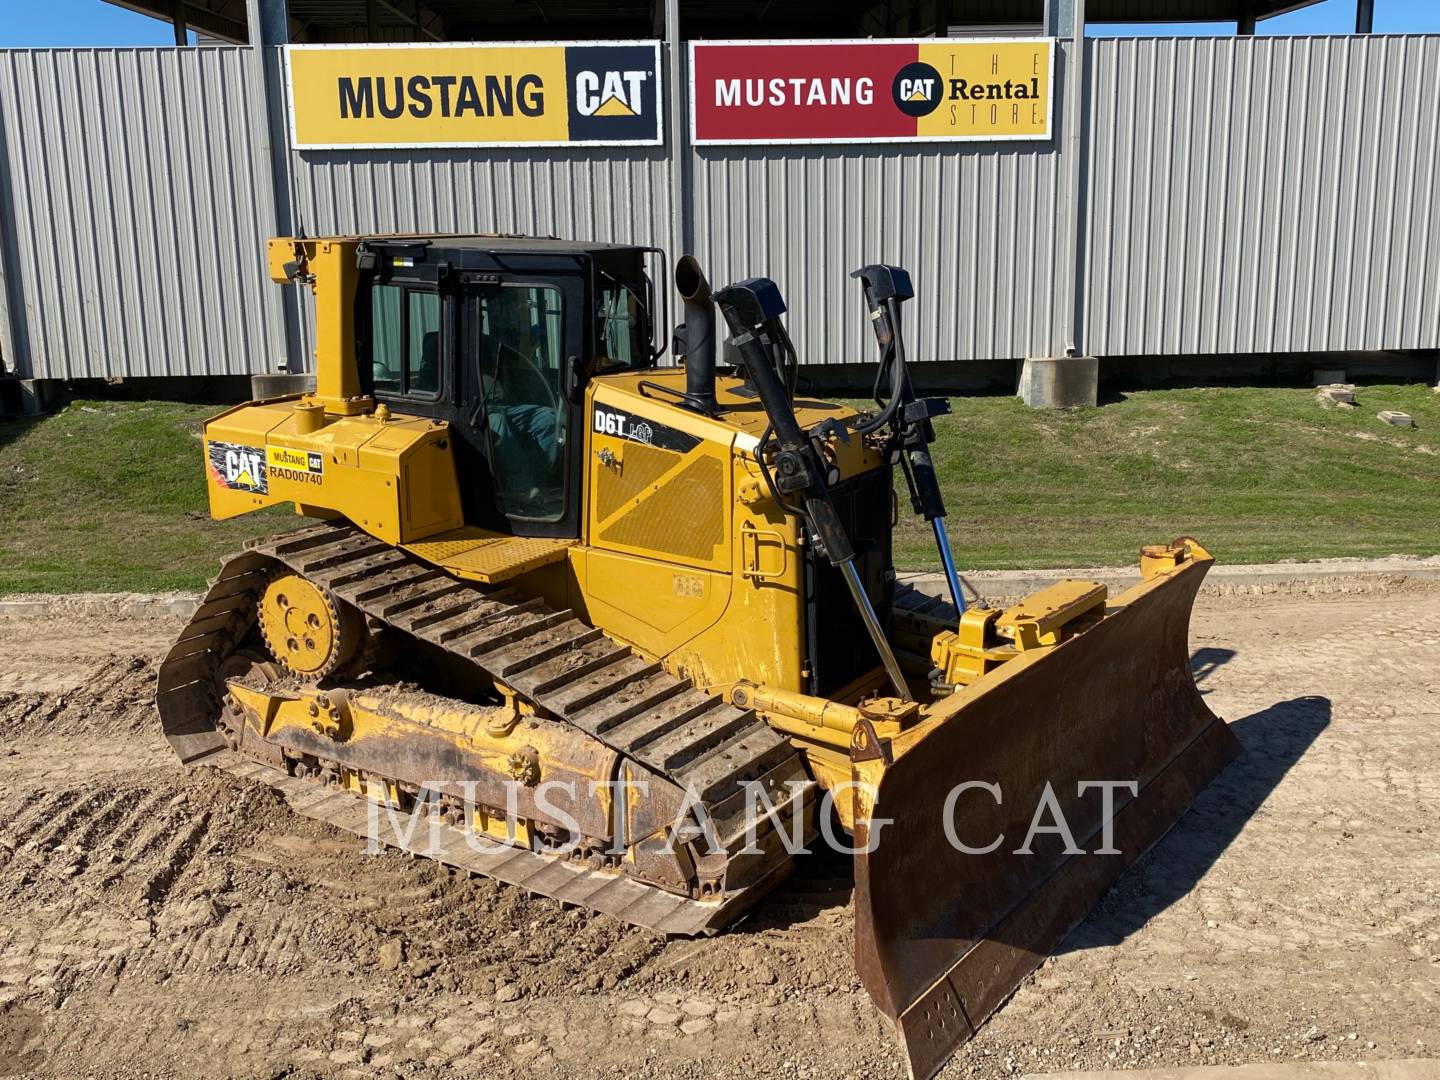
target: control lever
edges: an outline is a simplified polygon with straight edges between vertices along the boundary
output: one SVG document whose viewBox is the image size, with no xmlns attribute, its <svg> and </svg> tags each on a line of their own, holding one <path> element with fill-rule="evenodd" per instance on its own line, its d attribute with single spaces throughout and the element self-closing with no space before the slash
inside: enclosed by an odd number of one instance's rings
<svg viewBox="0 0 1440 1080">
<path fill-rule="evenodd" d="M 851 276 L 862 281 L 865 301 L 881 352 L 881 368 L 877 378 L 876 403 L 883 405 L 880 416 L 865 427 L 872 430 L 889 423 L 896 444 L 902 452 L 902 470 L 906 478 L 914 511 L 930 522 L 953 603 L 960 614 L 967 609 L 945 526 L 945 505 L 929 448 L 935 437 L 933 417 L 950 413 L 948 401 L 942 398 L 916 398 L 908 372 L 900 318 L 900 305 L 914 295 L 909 274 L 904 268 L 874 263 L 852 272 Z M 889 374 L 889 399 L 881 401 L 879 388 Z"/>
<path fill-rule="evenodd" d="M 767 278 L 748 278 L 718 291 L 714 297 L 731 331 L 731 341 L 739 350 L 748 376 L 764 408 L 778 449 L 773 460 L 774 485 L 780 495 L 797 496 L 803 504 L 802 514 L 822 546 L 829 561 L 841 571 L 856 606 L 898 696 L 905 701 L 912 700 L 905 678 L 858 573 L 855 549 L 837 513 L 827 483 L 828 470 L 808 435 L 801 429 L 772 351 L 787 339 L 779 318 L 787 309 L 777 285 Z"/>
</svg>

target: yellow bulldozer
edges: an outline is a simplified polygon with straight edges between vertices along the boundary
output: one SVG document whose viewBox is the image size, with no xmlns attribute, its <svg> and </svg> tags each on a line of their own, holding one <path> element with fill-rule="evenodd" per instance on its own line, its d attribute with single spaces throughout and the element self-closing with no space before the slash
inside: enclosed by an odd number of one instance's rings
<svg viewBox="0 0 1440 1080">
<path fill-rule="evenodd" d="M 273 784 L 297 811 L 503 882 L 669 935 L 710 934 L 743 916 L 825 837 L 854 853 L 855 964 L 876 1005 L 892 1020 L 914 1076 L 931 1076 L 1236 753 L 1236 740 L 1204 704 L 1188 671 L 1187 622 L 1211 556 L 1191 538 L 1142 548 L 1139 583 L 1114 597 L 1100 584 L 1065 579 L 1003 610 L 967 600 L 951 554 L 930 446 L 945 399 L 916 397 L 906 364 L 901 307 L 914 293 L 905 270 L 875 263 L 854 274 L 880 350 L 873 406 L 860 409 L 804 396 L 776 283 L 754 277 L 713 292 L 693 257 L 680 260 L 673 281 L 684 312 L 665 366 L 671 290 L 650 275 L 654 249 L 507 236 L 392 236 L 271 240 L 270 276 L 314 291 L 315 390 L 241 405 L 210 419 L 203 434 L 211 514 L 222 519 L 285 503 L 312 522 L 250 543 L 226 562 L 161 667 L 156 705 L 177 756 Z M 897 582 L 890 541 L 902 507 L 897 488 L 933 529 L 948 600 Z"/>
</svg>

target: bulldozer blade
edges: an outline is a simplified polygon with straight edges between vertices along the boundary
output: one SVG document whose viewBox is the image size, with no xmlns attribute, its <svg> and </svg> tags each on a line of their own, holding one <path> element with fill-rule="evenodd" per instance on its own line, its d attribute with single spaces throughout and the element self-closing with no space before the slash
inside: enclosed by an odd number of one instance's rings
<svg viewBox="0 0 1440 1080">
<path fill-rule="evenodd" d="M 928 1079 L 1091 909 L 1111 884 L 1175 824 L 1201 790 L 1239 753 L 1239 742 L 1203 701 L 1188 667 L 1188 626 L 1194 598 L 1212 559 L 1196 544 L 1190 558 L 1115 597 L 1104 620 L 1056 647 L 1026 652 L 939 705 L 932 718 L 896 738 L 883 758 L 878 743 L 859 734 L 852 745 L 853 775 L 866 796 L 856 795 L 856 963 L 861 979 L 879 1008 L 893 1021 L 914 1078 Z M 1108 815 L 1105 788 L 1078 789 L 1082 781 L 1134 782 L 1134 788 L 1113 788 Z M 1074 844 L 1060 829 L 1062 816 Z"/>
</svg>

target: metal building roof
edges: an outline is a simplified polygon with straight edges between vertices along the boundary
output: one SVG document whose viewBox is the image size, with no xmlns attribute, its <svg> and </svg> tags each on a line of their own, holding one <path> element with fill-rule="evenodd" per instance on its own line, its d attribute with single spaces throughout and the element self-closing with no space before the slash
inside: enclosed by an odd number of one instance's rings
<svg viewBox="0 0 1440 1080">
<path fill-rule="evenodd" d="M 663 24 L 662 0 L 349 0 L 288 0 L 292 42 L 522 40 L 645 37 L 658 36 Z M 848 35 L 904 36 L 929 33 L 937 4 L 918 0 L 860 1 L 838 7 L 832 0 L 679 0 L 684 37 L 831 37 Z M 1088 0 L 1085 13 L 1089 22 L 1234 22 L 1248 11 L 1260 19 L 1309 6 L 1321 0 Z M 1041 23 L 1045 0 L 941 0 L 948 25 Z M 204 35 L 241 43 L 246 40 L 246 0 L 185 0 L 183 7 L 188 27 Z M 171 22 L 174 12 L 173 0 L 107 0 L 113 4 Z"/>
</svg>

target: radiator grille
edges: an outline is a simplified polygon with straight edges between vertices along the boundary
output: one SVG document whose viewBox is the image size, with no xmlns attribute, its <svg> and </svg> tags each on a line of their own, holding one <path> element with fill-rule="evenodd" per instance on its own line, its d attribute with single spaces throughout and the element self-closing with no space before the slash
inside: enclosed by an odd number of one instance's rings
<svg viewBox="0 0 1440 1080">
<path fill-rule="evenodd" d="M 716 457 L 703 454 L 603 530 L 599 539 L 609 543 L 692 559 L 710 560 L 724 540 L 725 516 L 723 463 Z M 630 470 L 630 447 L 626 448 L 625 469 Z"/>
<path fill-rule="evenodd" d="M 807 545 L 806 570 L 806 594 L 807 640 L 809 655 L 809 692 L 822 696 L 834 693 L 881 663 L 841 574 L 825 557 L 815 557 L 813 545 Z M 891 537 L 894 506 L 891 485 L 891 469 L 882 467 L 830 489 L 836 509 L 857 553 L 857 565 L 882 627 L 889 628 L 894 585 L 891 573 Z"/>
<path fill-rule="evenodd" d="M 596 466 L 596 521 L 603 524 L 627 502 L 656 481 L 663 473 L 680 462 L 682 454 L 640 443 L 627 443 L 623 448 L 620 469 L 616 470 L 602 466 Z"/>
</svg>

